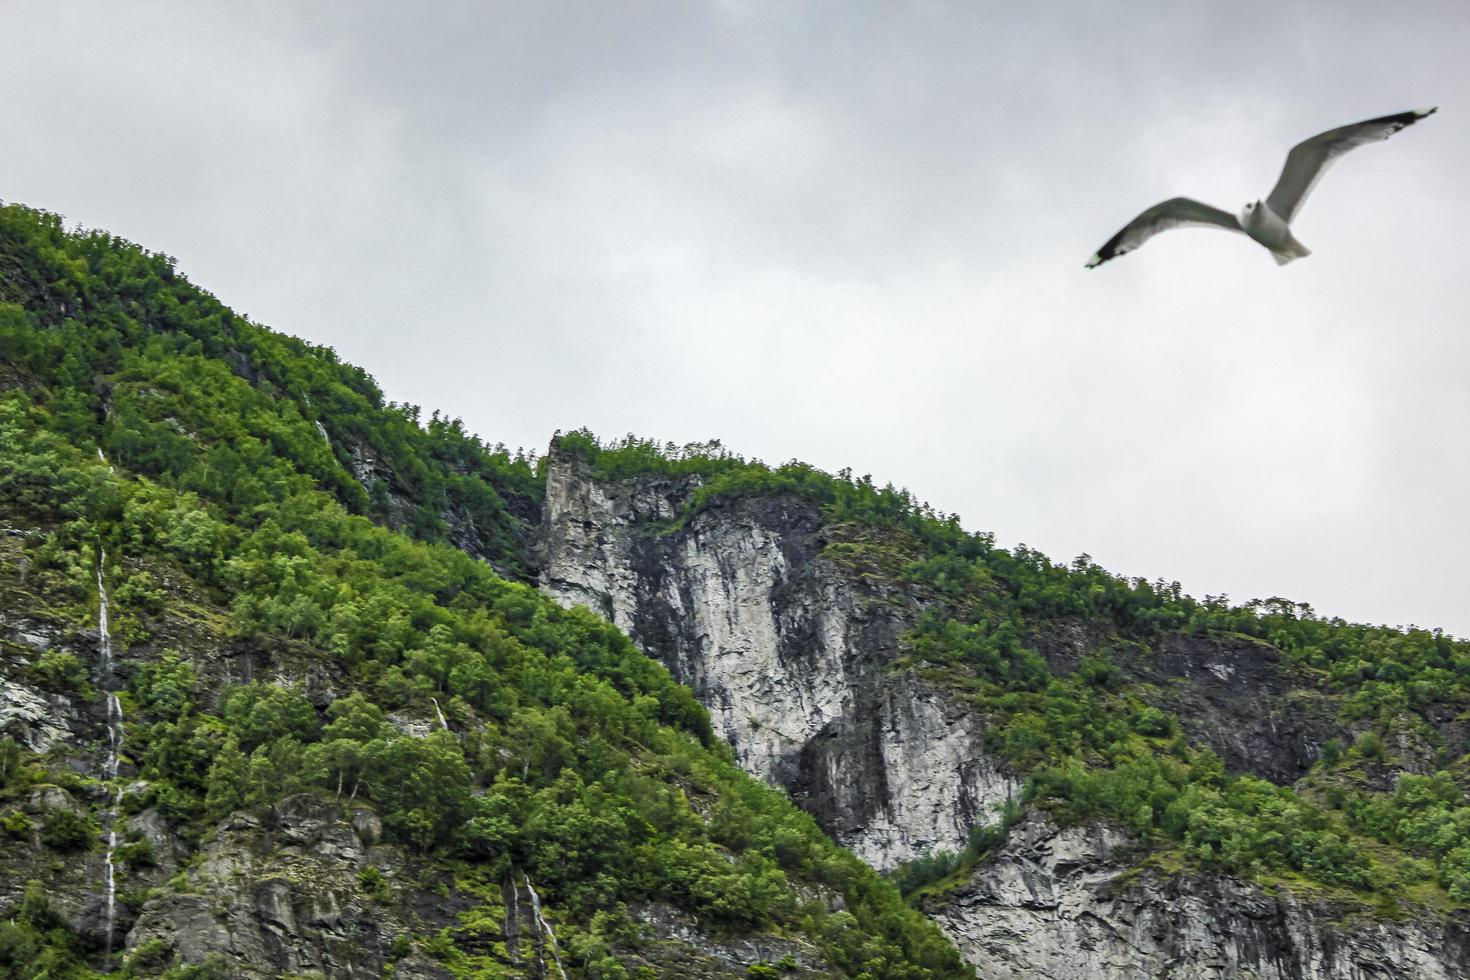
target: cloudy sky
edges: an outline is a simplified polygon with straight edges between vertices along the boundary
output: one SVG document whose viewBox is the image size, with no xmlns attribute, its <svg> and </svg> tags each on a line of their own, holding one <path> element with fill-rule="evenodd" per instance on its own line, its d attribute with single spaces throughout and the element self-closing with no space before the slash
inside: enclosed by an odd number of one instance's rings
<svg viewBox="0 0 1470 980">
<path fill-rule="evenodd" d="M 376 375 L 391 398 L 446 410 L 492 441 L 542 449 L 558 427 L 686 441 L 716 437 L 747 456 L 871 472 L 982 528 L 1064 559 L 1086 552 L 1115 572 L 1180 580 L 1194 594 L 1285 595 L 1353 620 L 1436 626 L 1470 636 L 1470 294 L 1465 231 L 1470 221 L 1470 4 L 1349 2 L 763 3 L 137 3 L 0 0 L 0 198 L 47 208 L 175 256 L 189 277 L 260 322 L 335 348 Z M 1233 211 L 1268 192 L 1292 143 L 1338 123 L 1437 103 L 1437 117 L 1341 161 L 1313 194 L 1295 229 L 1315 255 L 1282 269 L 1249 240 L 1208 230 L 1176 231 L 1118 262 L 1084 272 L 1086 257 L 1141 208 L 1186 193 Z"/>
</svg>

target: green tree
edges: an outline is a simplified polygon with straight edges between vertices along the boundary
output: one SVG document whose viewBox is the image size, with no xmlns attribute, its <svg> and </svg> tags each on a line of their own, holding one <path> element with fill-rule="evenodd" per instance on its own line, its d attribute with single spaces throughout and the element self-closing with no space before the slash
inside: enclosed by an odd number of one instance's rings
<svg viewBox="0 0 1470 980">
<path fill-rule="evenodd" d="M 210 766 L 206 780 L 207 787 L 205 805 L 211 819 L 218 819 L 242 805 L 245 801 L 250 775 L 249 762 L 234 737 L 226 737 L 213 762 Z"/>
<path fill-rule="evenodd" d="M 260 682 L 251 682 L 232 691 L 224 701 L 223 716 L 238 740 L 242 750 L 248 752 L 265 743 L 285 736 L 301 740 L 313 740 L 317 734 L 318 718 L 315 710 L 299 689 Z"/>
<path fill-rule="evenodd" d="M 90 850 L 96 843 L 98 832 L 96 825 L 83 813 L 63 807 L 53 807 L 45 812 L 40 835 L 42 843 L 55 850 L 68 852 Z"/>
<path fill-rule="evenodd" d="M 470 797 L 471 777 L 459 743 L 452 733 L 436 731 L 422 739 L 403 737 L 372 743 L 374 749 L 366 763 L 365 779 L 374 800 L 378 802 L 384 825 L 402 839 L 421 848 L 447 843 L 462 820 Z"/>
</svg>

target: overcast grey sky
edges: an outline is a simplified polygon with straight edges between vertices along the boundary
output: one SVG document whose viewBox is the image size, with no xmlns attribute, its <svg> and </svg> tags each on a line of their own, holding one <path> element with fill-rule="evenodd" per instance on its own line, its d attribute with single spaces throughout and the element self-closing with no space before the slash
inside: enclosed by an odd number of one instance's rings
<svg viewBox="0 0 1470 980">
<path fill-rule="evenodd" d="M 872 472 L 1011 544 L 1023 541 L 1063 560 L 1085 551 L 1117 573 L 1179 579 L 1191 593 L 1290 597 L 1352 620 L 1436 626 L 1470 636 L 1470 272 L 1470 2 L 1451 2 L 699 3 L 137 3 L 0 0 L 0 198 L 48 208 L 175 256 L 190 278 L 258 321 L 334 348 L 375 375 L 390 397 L 448 411 L 490 440 L 542 449 L 557 427 L 685 441 L 715 437 L 748 456 Z M 1341 161 L 1315 191 L 1294 227 L 1314 256 L 1281 269 L 1253 242 L 1209 230 L 1178 230 L 1099 270 L 1082 270 L 1090 253 L 1144 206 L 1183 193 L 1234 211 L 1268 192 L 1290 145 L 1325 128 L 1384 113 L 1438 104 L 1438 116 Z"/>
</svg>

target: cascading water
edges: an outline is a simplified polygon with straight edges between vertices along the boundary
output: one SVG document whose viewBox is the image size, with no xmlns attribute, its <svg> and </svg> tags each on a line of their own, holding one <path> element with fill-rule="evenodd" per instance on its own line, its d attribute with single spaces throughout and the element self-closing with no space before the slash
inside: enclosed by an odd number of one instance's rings
<svg viewBox="0 0 1470 980">
<path fill-rule="evenodd" d="M 105 778 L 111 781 L 117 779 L 120 760 L 120 754 L 124 733 L 120 701 L 115 693 L 109 691 L 106 696 L 106 703 L 109 749 L 105 767 Z"/>
<path fill-rule="evenodd" d="M 106 560 L 106 550 L 99 545 L 96 575 L 99 601 L 99 645 L 101 682 L 105 685 L 109 685 L 111 680 L 111 655 L 108 600 L 103 577 L 103 570 Z"/>
<path fill-rule="evenodd" d="M 120 765 L 120 755 L 125 733 L 120 702 L 114 690 L 113 663 L 109 623 L 109 605 L 103 573 L 106 562 L 106 550 L 99 545 L 98 552 L 97 579 L 99 608 L 98 619 L 99 641 L 99 683 L 106 692 L 106 720 L 108 736 L 108 750 L 104 766 L 104 778 L 110 782 L 116 782 Z M 111 810 L 103 814 L 107 829 L 107 845 L 104 858 L 105 888 L 105 952 L 111 955 L 116 911 L 116 891 L 114 857 L 117 844 L 116 818 L 121 806 L 123 790 L 116 786 Z"/>
<path fill-rule="evenodd" d="M 105 814 L 108 823 L 107 846 L 104 857 L 105 875 L 105 951 L 109 956 L 112 951 L 116 906 L 116 890 L 114 856 L 117 844 L 116 816 L 121 805 L 123 792 L 120 786 L 116 791 L 113 801 L 113 810 Z"/>
<path fill-rule="evenodd" d="M 329 434 L 320 420 L 316 420 L 314 423 L 316 429 L 325 442 L 326 442 L 330 448 L 332 444 Z M 308 409 L 312 409 L 312 404 L 308 395 L 303 394 L 302 397 L 304 405 Z"/>
<path fill-rule="evenodd" d="M 514 868 L 512 867 L 510 877 L 510 893 L 511 901 L 504 933 L 507 938 L 512 965 L 519 965 L 519 933 L 520 929 L 519 890 L 514 881 Z"/>
<path fill-rule="evenodd" d="M 549 940 L 550 949 L 559 974 L 562 980 L 567 980 L 567 976 L 559 956 L 557 941 L 549 923 L 543 916 L 539 897 L 532 884 L 528 874 L 523 874 L 526 888 L 532 904 L 533 913 L 539 931 L 544 933 Z"/>
<path fill-rule="evenodd" d="M 436 698 L 430 698 L 434 706 L 437 718 L 443 730 L 449 731 L 449 726 Z"/>
</svg>

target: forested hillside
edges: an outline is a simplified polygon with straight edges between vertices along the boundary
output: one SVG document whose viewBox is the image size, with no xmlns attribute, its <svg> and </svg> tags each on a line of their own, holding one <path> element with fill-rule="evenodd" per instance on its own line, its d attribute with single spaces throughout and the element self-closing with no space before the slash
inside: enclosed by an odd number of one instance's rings
<svg viewBox="0 0 1470 980">
<path fill-rule="evenodd" d="M 1023 546 L 1009 549 L 871 478 L 744 460 L 715 443 L 679 448 L 630 437 L 604 444 L 585 430 L 556 436 L 551 452 L 582 480 L 651 502 L 653 516 L 620 529 L 644 564 L 721 524 L 757 526 L 760 506 L 794 527 L 822 589 L 840 579 L 860 625 L 899 624 L 864 685 L 914 680 L 969 720 L 1004 800 L 965 819 L 970 835 L 878 874 L 832 842 L 787 794 L 743 773 L 697 698 L 612 624 L 614 595 L 567 611 L 534 589 L 546 546 L 547 460 L 482 442 L 456 420 L 389 403 L 364 371 L 234 314 L 176 272 L 172 260 L 101 232 L 67 231 L 59 217 L 13 205 L 0 209 L 0 965 L 20 977 L 309 975 L 506 976 L 808 975 L 923 978 L 971 975 L 920 907 L 937 915 L 1017 826 L 1114 829 L 1131 841 L 1129 874 L 1204 876 L 1332 905 L 1344 919 L 1461 921 L 1470 898 L 1470 644 L 1437 631 L 1354 625 L 1278 597 L 1244 604 L 1185 595 L 1176 583 L 1116 577 L 1084 556 L 1064 565 Z M 834 833 L 848 825 L 829 799 L 795 796 Z M 645 648 L 682 627 L 638 609 Z M 750 729 L 749 705 L 722 705 Z"/>
<path fill-rule="evenodd" d="M 834 477 L 797 462 L 774 467 L 741 459 L 718 446 L 664 447 L 634 437 L 602 445 L 588 432 L 560 436 L 556 448 L 578 456 L 601 478 L 688 481 L 693 488 L 681 513 L 661 533 L 742 498 L 783 497 L 808 501 L 821 509 L 824 556 L 861 578 L 895 586 L 921 609 L 895 669 L 912 669 L 973 706 L 985 720 L 985 746 L 1026 778 L 1023 802 L 1065 825 L 1101 820 L 1150 838 L 1167 858 L 1209 870 L 1335 889 L 1387 904 L 1409 897 L 1442 906 L 1470 903 L 1470 769 L 1470 643 L 1433 630 L 1376 627 L 1317 617 L 1310 608 L 1277 597 L 1233 606 L 1221 596 L 1195 600 L 1173 583 L 1116 577 L 1083 556 L 1065 566 L 1027 548 L 1001 549 L 990 535 L 965 532 L 956 516 L 936 513 L 907 492 L 844 473 Z M 1322 738 L 1299 781 L 1263 779 L 1244 758 L 1225 763 L 1209 742 L 1232 733 L 1202 731 L 1149 671 L 1176 636 L 1252 644 L 1293 679 L 1294 712 L 1319 725 Z M 969 849 L 916 860 L 895 875 L 911 891 L 974 862 L 1020 813 L 1012 809 L 977 827 Z M 1250 714 L 1257 692 L 1241 677 L 1238 714 Z"/>
<path fill-rule="evenodd" d="M 369 377 L 331 354 L 246 321 L 179 276 L 170 260 L 103 233 L 67 232 L 57 216 L 10 205 L 0 209 L 0 645 L 7 706 L 0 752 L 0 962 L 13 976 L 57 978 L 120 969 L 128 976 L 377 975 L 403 976 L 777 974 L 928 978 L 966 975 L 951 947 L 889 884 L 823 836 L 784 796 L 736 770 L 692 695 L 597 616 L 561 609 L 525 584 L 540 492 L 534 461 L 478 442 L 455 422 L 385 403 Z"/>
</svg>

